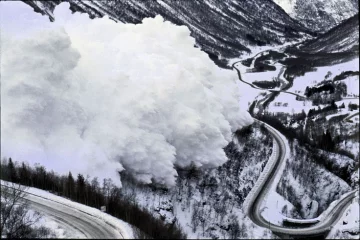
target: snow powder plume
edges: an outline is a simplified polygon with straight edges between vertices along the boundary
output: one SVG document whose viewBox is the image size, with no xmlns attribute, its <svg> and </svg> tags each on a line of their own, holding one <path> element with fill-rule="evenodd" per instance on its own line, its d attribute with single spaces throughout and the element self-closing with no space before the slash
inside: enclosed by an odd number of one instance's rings
<svg viewBox="0 0 360 240">
<path fill-rule="evenodd" d="M 6 19 L 2 21 L 1 94 L 2 98 L 1 145 L 2 156 L 11 156 L 14 160 L 36 162 L 62 173 L 69 171 L 84 173 L 102 178 L 111 177 L 120 184 L 117 171 L 128 171 L 140 181 L 148 183 L 153 181 L 169 185 L 174 185 L 177 173 L 173 166 L 186 167 L 193 161 L 199 167 L 217 167 L 227 160 L 223 149 L 231 139 L 233 131 L 253 122 L 248 113 L 239 109 L 239 97 L 236 72 L 219 69 L 205 53 L 194 47 L 195 42 L 187 27 L 173 25 L 159 16 L 152 19 L 146 19 L 139 25 L 117 23 L 107 18 L 90 20 L 86 14 L 70 14 L 69 3 L 61 3 L 54 12 L 56 22 L 51 23 L 44 17 L 34 15 L 34 20 L 19 17 L 16 34 L 6 28 Z"/>
</svg>

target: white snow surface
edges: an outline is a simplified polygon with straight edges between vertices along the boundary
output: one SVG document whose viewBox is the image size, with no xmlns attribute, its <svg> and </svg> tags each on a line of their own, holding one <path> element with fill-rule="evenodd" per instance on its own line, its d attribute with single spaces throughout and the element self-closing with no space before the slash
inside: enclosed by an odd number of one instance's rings
<svg viewBox="0 0 360 240">
<path fill-rule="evenodd" d="M 50 238 L 59 238 L 82 239 L 87 237 L 79 231 L 74 231 L 73 229 L 63 225 L 51 218 L 46 215 L 41 214 L 41 219 L 40 217 L 39 221 L 34 224 L 34 227 L 38 227 L 42 226 L 47 228 L 51 231 L 49 236 L 46 237 Z M 33 215 L 35 214 L 35 210 L 29 209 L 28 214 Z"/>
<path fill-rule="evenodd" d="M 359 80 L 359 76 L 352 76 L 347 78 L 343 80 L 342 80 L 347 86 L 347 94 L 350 95 L 355 95 L 359 96 L 359 87 L 360 89 Z"/>
<path fill-rule="evenodd" d="M 327 239 L 351 239 L 349 238 L 355 239 L 359 239 L 360 234 L 354 235 L 350 235 L 345 232 L 350 231 L 355 231 L 359 232 L 359 227 L 360 223 L 359 216 L 359 191 L 357 191 L 357 196 L 355 197 L 350 205 L 345 211 L 343 215 L 332 229 L 327 237 Z"/>
<path fill-rule="evenodd" d="M 217 167 L 227 160 L 223 149 L 231 139 L 232 132 L 253 122 L 252 118 L 238 104 L 240 98 L 236 72 L 220 69 L 198 48 L 194 48 L 195 41 L 187 27 L 174 25 L 160 17 L 144 19 L 141 25 L 116 23 L 107 17 L 91 20 L 86 14 L 70 13 L 69 3 L 62 3 L 54 10 L 55 22 L 51 24 L 46 17 L 35 14 L 25 4 L 17 2 L 1 2 L 1 44 L 2 48 L 1 71 L 2 120 L 1 125 L 1 154 L 5 157 L 11 157 L 16 161 L 26 161 L 43 165 L 63 174 L 68 172 L 88 174 L 101 179 L 110 177 L 121 186 L 117 171 L 129 171 L 140 181 L 147 183 L 154 181 L 170 186 L 174 184 L 177 174 L 174 165 L 185 167 L 193 161 L 198 167 Z M 14 21 L 13 16 L 22 16 Z"/>
<path fill-rule="evenodd" d="M 125 239 L 133 239 L 134 237 L 133 230 L 130 224 L 127 223 L 106 213 L 102 212 L 98 209 L 87 206 L 56 195 L 43 190 L 31 187 L 25 187 L 27 193 L 32 194 L 39 197 L 70 207 L 75 211 L 79 211 L 84 212 L 107 223 L 111 223 L 115 228 Z M 36 224 L 43 225 L 49 228 L 55 232 L 56 236 L 61 238 L 65 237 L 74 238 L 84 238 L 84 236 L 79 232 L 70 231 L 57 223 L 53 221 L 48 219 L 45 214 L 42 219 Z M 6 181 L 0 180 L 1 185 L 11 185 L 11 183 Z"/>
<path fill-rule="evenodd" d="M 296 93 L 300 95 L 304 95 L 305 90 L 307 86 L 313 86 L 319 83 L 324 80 L 328 72 L 332 73 L 329 79 L 329 80 L 345 71 L 359 71 L 359 57 L 347 62 L 334 65 L 330 66 L 321 67 L 317 67 L 315 71 L 310 72 L 306 72 L 303 76 L 296 77 L 294 80 L 293 85 L 288 91 Z M 358 78 L 354 77 L 349 80 L 345 79 L 347 85 L 349 83 L 348 89 L 348 93 L 359 93 L 358 82 Z M 357 78 L 357 83 L 355 82 Z"/>
<path fill-rule="evenodd" d="M 331 74 L 328 80 L 332 79 L 343 72 L 348 71 L 359 71 L 359 57 L 348 62 L 338 64 L 331 66 L 321 67 L 317 67 L 315 71 L 305 73 L 304 76 L 300 76 L 295 78 L 292 86 L 288 91 L 300 95 L 304 95 L 306 87 L 312 87 L 318 84 L 324 80 L 326 75 L 330 72 Z M 287 93 L 280 93 L 275 99 L 268 107 L 269 112 L 301 113 L 303 109 L 307 113 L 310 109 L 318 107 L 317 106 L 313 106 L 311 101 L 305 100 L 296 100 L 296 97 Z M 350 99 L 344 99 L 335 103 L 339 106 L 344 103 L 346 107 L 345 111 L 340 109 L 341 113 L 338 114 L 347 114 L 347 107 L 349 103 L 354 103 L 359 104 L 359 99 L 352 96 L 359 96 L 359 76 L 352 76 L 340 81 L 343 81 L 347 86 L 347 94 Z M 321 109 L 326 106 L 320 105 Z M 333 117 L 332 115 L 327 118 Z M 275 105 L 279 103 L 279 105 Z"/>
<path fill-rule="evenodd" d="M 293 205 L 282 196 L 276 192 L 274 191 L 269 192 L 269 193 L 265 204 L 267 205 L 262 208 L 263 209 L 262 216 L 271 223 L 274 224 L 282 226 L 284 219 L 288 219 L 287 218 L 281 211 L 282 210 L 284 206 L 286 206 L 288 211 L 291 211 L 294 207 Z M 293 220 L 295 219 L 290 219 Z"/>
<path fill-rule="evenodd" d="M 296 1 L 297 0 L 273 0 L 274 2 L 282 8 L 283 8 L 283 10 L 291 16 L 294 17 L 294 9 Z"/>
<path fill-rule="evenodd" d="M 333 22 L 331 26 L 334 26 L 351 17 L 357 13 L 356 4 L 351 0 L 273 0 L 276 4 L 280 6 L 288 15 L 297 20 L 302 21 L 311 18 L 318 21 L 325 21 L 322 15 L 326 15 L 330 16 L 331 22 Z M 324 30 L 329 30 L 328 28 Z"/>
</svg>

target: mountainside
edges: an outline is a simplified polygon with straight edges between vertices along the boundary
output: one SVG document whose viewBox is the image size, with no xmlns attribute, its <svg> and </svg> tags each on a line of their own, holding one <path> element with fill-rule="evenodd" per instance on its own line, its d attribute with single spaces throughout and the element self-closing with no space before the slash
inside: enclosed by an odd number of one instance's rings
<svg viewBox="0 0 360 240">
<path fill-rule="evenodd" d="M 195 167 L 179 172 L 176 187 L 169 189 L 160 189 L 153 186 L 144 186 L 136 184 L 122 174 L 123 184 L 122 193 L 164 221 L 174 224 L 179 224 L 189 239 L 203 238 L 222 239 L 252 239 L 256 238 L 265 239 L 274 239 L 275 237 L 269 230 L 255 225 L 243 211 L 244 202 L 251 190 L 255 184 L 273 152 L 273 139 L 263 125 L 256 123 L 242 130 L 234 136 L 234 141 L 224 148 L 229 160 L 223 165 L 215 169 L 200 171 Z M 270 193 L 269 198 L 272 203 L 264 202 L 263 215 L 280 225 L 284 224 L 281 220 L 286 217 L 303 219 L 312 218 L 311 214 L 319 215 L 328 208 L 330 203 L 339 198 L 341 194 L 350 190 L 349 186 L 335 175 L 325 170 L 323 165 L 315 162 L 307 162 L 307 158 L 299 154 L 295 160 L 287 160 L 287 166 L 277 187 L 277 192 Z M 265 211 L 271 205 L 272 210 Z M 310 181 L 314 176 L 317 181 Z"/>
<path fill-rule="evenodd" d="M 340 24 L 324 34 L 323 34 L 315 39 L 309 41 L 304 44 L 298 48 L 302 51 L 315 53 L 316 52 L 333 53 L 337 52 L 356 51 L 358 52 L 359 42 L 359 16 L 358 14 L 345 21 Z"/>
<path fill-rule="evenodd" d="M 314 70 L 314 67 L 329 66 L 349 61 L 357 57 L 359 52 L 359 26 L 358 14 L 343 22 L 339 25 L 313 39 L 302 42 L 298 44 L 287 47 L 286 52 L 292 56 L 286 59 L 283 63 L 288 66 L 292 66 L 293 70 L 298 72 Z"/>
<path fill-rule="evenodd" d="M 274 0 L 274 2 L 280 6 L 293 18 L 304 24 L 305 26 L 314 31 L 323 32 L 327 31 L 340 23 L 344 20 L 349 18 L 358 13 L 358 0 L 293 0 Z"/>
<path fill-rule="evenodd" d="M 245 215 L 242 210 L 243 202 L 254 185 L 271 154 L 273 142 L 270 134 L 258 122 L 241 130 L 234 137 L 234 141 L 224 148 L 229 161 L 218 168 L 202 171 L 193 166 L 187 170 L 179 172 L 176 187 L 169 189 L 158 189 L 154 187 L 138 185 L 122 174 L 123 183 L 122 192 L 127 196 L 166 222 L 179 224 L 189 239 L 197 239 L 210 238 L 214 239 L 261 238 L 268 238 L 272 234 L 266 229 L 257 227 Z M 289 204 L 290 209 L 294 208 Z"/>
<path fill-rule="evenodd" d="M 93 181 L 79 174 L 75 183 L 72 174 L 60 176 L 40 170 L 39 164 L 29 173 L 40 173 L 37 181 L 50 190 L 50 180 L 62 195 L 81 202 L 89 198 L 95 207 L 106 206 L 107 212 L 132 224 L 151 237 L 162 238 L 168 237 L 172 229 L 181 229 L 189 239 L 201 238 L 228 239 L 279 238 L 273 226 L 287 227 L 285 219 L 305 220 L 330 218 L 347 227 L 360 221 L 340 217 L 341 211 L 334 211 L 330 217 L 324 214 L 344 194 L 359 187 L 359 67 L 359 23 L 355 0 L 115 0 L 73 0 L 23 1 L 37 12 L 47 16 L 52 21 L 60 22 L 64 19 L 71 27 L 65 24 L 65 31 L 44 37 L 40 35 L 23 42 L 8 41 L 3 44 L 3 80 L 3 101 L 10 106 L 1 113 L 10 124 L 5 125 L 9 143 L 19 149 L 20 134 L 39 137 L 39 143 L 56 151 L 43 162 L 72 167 L 89 164 L 96 173 L 103 172 L 102 165 L 108 165 L 106 177 L 111 177 L 112 170 L 121 176 L 121 188 L 113 187 L 111 178 Z M 237 105 L 244 105 L 256 121 L 238 130 L 228 127 L 240 116 L 230 113 Z M 67 4 L 61 6 L 69 13 L 62 19 L 55 7 L 63 1 L 69 2 L 71 11 L 84 13 L 84 18 L 93 23 L 82 25 L 71 19 Z M 233 72 L 217 68 L 200 48 L 219 66 L 228 68 L 227 60 L 240 57 L 233 63 Z M 99 24 L 100 20 L 88 20 L 87 14 L 92 18 L 107 16 L 119 23 Z M 19 116 L 23 127 L 35 131 L 17 132 L 14 116 Z M 226 128 L 229 138 L 227 146 L 216 139 Z M 250 211 L 262 216 L 269 223 L 261 225 L 252 218 Z M 96 149 L 78 158 L 74 153 L 84 145 L 84 151 L 91 148 Z M 283 145 L 265 124 L 277 129 L 284 140 Z M 59 151 L 69 151 L 69 157 L 56 158 Z M 324 232 L 339 230 L 332 225 L 323 227 Z M 234 82 L 243 94 L 241 98 L 230 90 L 236 90 Z M 108 160 L 108 155 L 120 163 L 121 169 Z M 274 188 L 260 184 L 264 180 L 275 184 Z M 254 197 L 260 203 L 258 208 L 248 200 Z M 267 167 L 278 161 L 273 167 L 285 170 L 271 171 Z M 161 228 L 154 224 L 159 220 L 167 228 Z M 163 16 L 147 20 L 140 24 L 145 17 Z M 298 230 L 306 232 L 309 226 L 304 225 Z M 37 138 L 27 137 L 25 143 Z M 35 66 L 40 66 L 42 71 L 38 73 Z M 51 26 L 46 17 L 39 16 Z M 337 237 L 346 233 L 337 231 Z M 35 15 L 29 7 L 21 3 L 25 7 Z M 26 27 L 33 23 L 23 22 Z M 168 22 L 187 27 L 178 27 Z M 265 196 L 256 195 L 261 191 Z M 94 24 L 96 28 L 86 28 Z M 252 51 L 252 56 L 244 55 Z"/>
<path fill-rule="evenodd" d="M 208 53 L 213 60 L 238 57 L 245 52 L 250 52 L 249 47 L 253 46 L 274 45 L 281 44 L 300 40 L 310 36 L 312 32 L 287 15 L 288 14 L 271 0 L 258 0 L 248 1 L 226 0 L 222 1 L 208 0 L 180 1 L 165 0 L 163 1 L 139 1 L 135 0 L 123 1 L 118 0 L 112 1 L 81 1 L 67 0 L 70 2 L 72 11 L 88 12 L 91 18 L 107 15 L 116 21 L 131 23 L 139 23 L 146 17 L 153 17 L 158 14 L 162 15 L 164 19 L 178 25 L 185 25 L 189 27 L 192 36 L 196 39 L 196 43 L 203 50 Z M 36 12 L 40 12 L 49 16 L 50 20 L 55 20 L 52 13 L 56 5 L 60 3 L 60 0 L 41 2 L 39 1 L 23 1 L 27 4 L 33 7 Z"/>
</svg>

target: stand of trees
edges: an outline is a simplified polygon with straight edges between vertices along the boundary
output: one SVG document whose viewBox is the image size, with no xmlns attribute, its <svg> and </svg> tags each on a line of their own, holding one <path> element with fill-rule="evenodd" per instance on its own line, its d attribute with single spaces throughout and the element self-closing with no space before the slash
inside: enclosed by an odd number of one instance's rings
<svg viewBox="0 0 360 240">
<path fill-rule="evenodd" d="M 161 220 L 155 217 L 145 209 L 138 205 L 121 192 L 121 189 L 115 186 L 110 179 L 104 179 L 101 187 L 97 178 L 89 179 L 89 175 L 85 178 L 81 173 L 74 177 L 70 171 L 67 175 L 60 176 L 52 171 L 47 171 L 45 167 L 38 165 L 31 167 L 23 162 L 20 164 L 14 163 L 10 157 L 9 160 L 4 159 L 1 164 L 1 179 L 12 182 L 49 191 L 55 194 L 98 209 L 102 206 L 106 206 L 108 214 L 123 220 L 139 229 L 137 238 L 185 239 L 186 235 L 181 230 L 176 222 L 168 224 Z"/>
<path fill-rule="evenodd" d="M 258 87 L 266 89 L 273 89 L 277 87 L 280 87 L 281 83 L 280 82 L 278 79 L 274 79 L 273 81 L 265 81 L 267 80 L 261 81 L 254 81 L 253 84 Z"/>
<path fill-rule="evenodd" d="M 297 139 L 301 145 L 308 145 L 312 146 L 328 151 L 332 152 L 337 153 L 336 145 L 334 139 L 331 135 L 329 130 L 322 134 L 318 136 L 311 132 L 309 133 L 304 133 L 301 127 L 300 132 L 294 131 L 294 129 L 285 126 L 279 118 L 270 114 L 266 113 L 266 114 L 256 116 L 256 118 L 270 125 L 278 130 L 283 134 L 290 140 Z M 310 139 L 309 136 L 312 136 L 313 139 Z"/>
<path fill-rule="evenodd" d="M 348 107 L 350 111 L 355 110 L 356 110 L 360 107 L 356 104 L 349 103 Z"/>
<path fill-rule="evenodd" d="M 338 108 L 335 102 L 333 100 L 330 105 L 323 108 L 321 109 L 319 106 L 317 110 L 314 108 L 315 109 L 310 109 L 308 113 L 308 117 L 311 118 L 316 115 L 323 113 L 325 113 L 329 114 L 330 112 L 334 112 L 334 113 L 336 112 Z"/>
<path fill-rule="evenodd" d="M 315 93 L 319 93 L 325 91 L 330 91 L 330 94 L 334 93 L 335 89 L 334 84 L 333 84 L 330 82 L 328 82 L 319 87 L 306 87 L 305 92 L 306 97 L 310 97 Z"/>
<path fill-rule="evenodd" d="M 351 76 L 359 76 L 359 71 L 343 71 L 342 73 L 334 77 L 333 81 L 338 81 L 343 80 Z"/>
<path fill-rule="evenodd" d="M 325 104 L 329 104 L 333 101 L 341 101 L 343 96 L 344 98 L 347 94 L 347 86 L 344 82 L 323 81 L 321 86 L 307 87 L 306 86 L 305 93 L 306 97 L 313 102 L 313 105 Z"/>
<path fill-rule="evenodd" d="M 331 135 L 329 130 L 327 129 L 325 133 L 322 134 L 324 135 L 319 136 L 317 141 L 318 143 L 318 145 L 320 145 L 322 149 L 330 151 L 334 151 L 335 147 L 335 143 Z"/>
<path fill-rule="evenodd" d="M 242 64 L 245 66 L 250 67 L 253 60 L 253 58 L 247 58 L 249 59 L 242 60 L 241 63 Z"/>
<path fill-rule="evenodd" d="M 290 142 L 290 152 L 292 161 L 287 160 L 284 172 L 275 190 L 287 200 L 292 203 L 294 207 L 291 213 L 293 217 L 297 218 L 297 215 L 303 218 L 311 218 L 316 217 L 326 209 L 334 200 L 338 199 L 341 195 L 350 190 L 348 186 L 339 183 L 337 179 L 323 172 L 324 166 L 327 169 L 332 168 L 332 172 L 344 179 L 347 177 L 347 171 L 353 172 L 354 166 L 352 163 L 346 165 L 334 163 L 327 155 L 327 154 L 321 151 L 317 152 L 310 148 L 303 148 L 295 142 Z M 316 208 L 312 208 L 312 204 L 314 200 L 319 204 Z M 295 189 L 293 179 L 298 182 Z M 351 183 L 351 179 L 348 179 L 348 183 Z M 307 201 L 308 204 L 304 204 L 304 200 Z"/>
<path fill-rule="evenodd" d="M 339 154 L 344 155 L 355 160 L 355 156 L 341 149 L 338 149 L 336 145 L 336 138 L 332 136 L 329 130 L 327 130 L 321 134 L 315 133 L 313 129 L 316 125 L 312 126 L 312 128 L 306 129 L 304 133 L 302 126 L 299 132 L 289 127 L 286 127 L 278 117 L 267 113 L 265 114 L 256 116 L 257 119 L 262 121 L 277 129 L 279 131 L 288 138 L 291 143 L 295 139 L 297 139 L 299 144 L 312 153 L 315 154 L 314 158 L 317 163 L 323 166 L 328 170 L 336 175 L 345 181 L 350 184 L 351 180 L 351 172 L 347 168 L 341 168 L 332 162 L 328 160 L 328 157 L 326 155 L 318 153 L 317 149 L 321 149 L 330 152 Z M 309 122 L 305 125 L 310 126 L 310 122 Z"/>
</svg>

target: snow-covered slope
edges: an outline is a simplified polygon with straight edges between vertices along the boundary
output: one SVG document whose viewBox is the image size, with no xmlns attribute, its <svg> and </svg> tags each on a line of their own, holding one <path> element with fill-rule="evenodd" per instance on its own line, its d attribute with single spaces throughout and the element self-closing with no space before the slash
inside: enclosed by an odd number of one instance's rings
<svg viewBox="0 0 360 240">
<path fill-rule="evenodd" d="M 352 189 L 350 187 L 346 182 L 330 172 L 326 171 L 324 167 L 314 161 L 313 157 L 310 152 L 298 145 L 297 140 L 293 143 L 291 143 L 291 157 L 286 163 L 285 170 L 277 187 L 277 192 L 297 208 L 292 212 L 289 212 L 290 217 L 305 219 L 317 217 L 328 208 L 331 203 L 336 200 L 342 195 Z M 353 160 L 349 159 L 344 159 L 345 164 L 348 164 L 350 169 L 353 164 Z M 329 161 L 341 161 L 337 155 Z M 339 165 L 342 163 L 333 163 Z"/>
<path fill-rule="evenodd" d="M 340 24 L 327 32 L 321 35 L 315 39 L 309 41 L 302 46 L 299 47 L 301 51 L 313 53 L 318 52 L 332 53 L 339 52 L 354 51 L 358 51 L 359 43 L 359 16 L 358 14 L 344 21 Z"/>
<path fill-rule="evenodd" d="M 200 238 L 227 239 L 246 238 L 244 239 L 263 238 L 273 238 L 274 236 L 266 229 L 254 225 L 242 210 L 242 206 L 246 197 L 254 185 L 272 152 L 272 139 L 270 134 L 258 123 L 254 123 L 252 126 L 242 130 L 225 149 L 229 161 L 218 168 L 204 171 L 193 169 L 189 171 L 181 171 L 175 187 L 170 189 L 157 189 L 150 186 L 140 186 L 122 178 L 123 186 L 122 191 L 141 205 L 155 214 L 154 215 L 171 223 L 177 222 L 185 232 L 188 238 L 193 239 Z M 289 208 L 292 208 L 291 203 Z"/>
<path fill-rule="evenodd" d="M 334 226 L 327 237 L 327 239 L 359 239 L 360 235 L 359 224 L 360 223 L 359 218 L 359 192 L 357 192 L 357 197 L 353 199 L 353 200 L 351 204 L 346 210 L 346 211 L 335 226 Z"/>
<path fill-rule="evenodd" d="M 281 7 L 293 18 L 304 24 L 307 27 L 315 31 L 324 32 L 337 25 L 343 21 L 349 18 L 358 13 L 358 0 L 272 0 Z"/>
<path fill-rule="evenodd" d="M 112 19 L 123 22 L 132 23 L 140 23 L 143 18 L 148 17 L 153 17 L 158 14 L 162 15 L 166 19 L 178 25 L 184 25 L 188 26 L 198 45 L 205 51 L 209 53 L 212 58 L 216 59 L 220 57 L 230 58 L 237 57 L 243 53 L 250 51 L 248 45 L 259 45 L 280 44 L 291 41 L 296 41 L 308 36 L 312 33 L 296 21 L 288 16 L 280 7 L 270 0 L 256 0 L 248 1 L 226 0 L 219 1 L 211 0 L 183 1 L 161 0 L 163 1 L 144 1 L 132 0 L 124 1 L 120 0 L 102 1 L 80 1 L 68 0 L 73 11 L 87 12 L 92 17 L 99 17 L 105 15 L 109 15 Z M 47 1 L 45 4 L 40 1 L 24 1 L 36 10 L 48 15 L 51 20 L 55 20 L 51 14 L 56 6 L 60 1 Z"/>
</svg>

